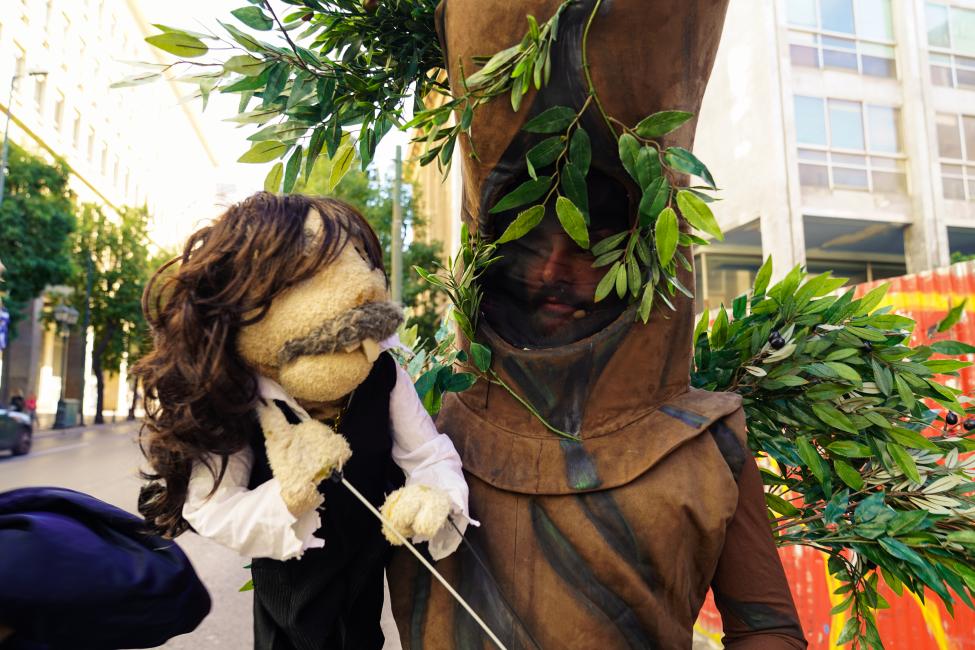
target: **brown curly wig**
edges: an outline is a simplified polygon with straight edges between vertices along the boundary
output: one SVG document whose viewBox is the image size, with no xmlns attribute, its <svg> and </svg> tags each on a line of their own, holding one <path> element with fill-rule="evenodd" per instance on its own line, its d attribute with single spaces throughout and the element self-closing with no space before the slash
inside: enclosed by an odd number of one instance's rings
<svg viewBox="0 0 975 650">
<path fill-rule="evenodd" d="M 153 333 L 154 349 L 138 363 L 134 370 L 144 383 L 147 413 L 140 432 L 140 445 L 151 469 L 141 474 L 148 482 L 140 491 L 139 510 L 154 531 L 173 538 L 190 527 L 181 515 L 193 462 L 205 462 L 209 453 L 221 458 L 220 468 L 210 467 L 219 486 L 230 455 L 246 447 L 251 411 L 258 392 L 255 371 L 237 354 L 236 339 L 241 327 L 263 319 L 276 296 L 335 259 L 347 243 L 352 242 L 375 268 L 383 269 L 382 251 L 375 233 L 358 211 L 338 200 L 294 195 L 281 196 L 260 192 L 232 206 L 211 225 L 191 234 L 180 256 L 167 263 L 153 276 L 143 296 L 143 311 Z M 323 230 L 314 235 L 305 231 L 305 221 L 312 207 L 322 216 Z"/>
</svg>

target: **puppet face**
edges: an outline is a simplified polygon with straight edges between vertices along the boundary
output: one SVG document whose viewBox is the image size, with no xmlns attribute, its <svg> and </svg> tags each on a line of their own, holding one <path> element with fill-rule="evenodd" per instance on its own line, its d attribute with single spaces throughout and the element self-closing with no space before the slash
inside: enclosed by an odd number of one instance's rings
<svg viewBox="0 0 975 650">
<path fill-rule="evenodd" d="M 287 289 L 275 298 L 264 318 L 240 330 L 237 345 L 240 355 L 259 372 L 279 382 L 290 395 L 305 403 L 327 403 L 347 395 L 367 377 L 378 354 L 378 342 L 394 333 L 402 318 L 399 309 L 387 301 L 385 278 L 381 270 L 372 268 L 350 241 L 332 262 L 322 267 L 315 275 Z M 317 213 L 308 216 L 312 234 L 321 226 Z"/>
</svg>

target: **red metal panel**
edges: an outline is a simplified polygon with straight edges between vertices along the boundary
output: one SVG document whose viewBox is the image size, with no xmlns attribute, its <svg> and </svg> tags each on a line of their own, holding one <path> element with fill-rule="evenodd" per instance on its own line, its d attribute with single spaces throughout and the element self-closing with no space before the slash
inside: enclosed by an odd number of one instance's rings
<svg viewBox="0 0 975 650">
<path fill-rule="evenodd" d="M 966 262 L 942 269 L 860 285 L 857 289 L 857 297 L 884 283 L 891 285 L 882 306 L 891 306 L 895 312 L 912 318 L 918 323 L 910 339 L 912 345 L 922 345 L 940 340 L 956 340 L 975 345 L 975 262 Z M 953 616 L 948 613 L 938 597 L 931 594 L 923 602 L 907 594 L 899 597 L 884 586 L 881 592 L 892 607 L 877 613 L 878 626 L 888 650 L 975 650 L 975 612 L 962 603 L 957 603 Z M 828 611 L 841 599 L 831 593 L 836 586 L 831 584 L 822 555 L 810 549 L 792 546 L 779 552 L 790 583 L 804 630 L 810 643 L 810 650 L 832 649 L 844 620 L 843 615 L 831 617 Z M 696 627 L 699 646 L 720 647 L 720 618 L 709 595 Z M 975 391 L 975 367 L 961 370 L 958 377 L 939 377 L 943 381 L 961 389 L 970 397 Z M 945 333 L 938 333 L 935 329 L 951 307 L 968 300 L 962 320 Z M 975 355 L 966 355 L 966 360 L 975 361 Z"/>
</svg>

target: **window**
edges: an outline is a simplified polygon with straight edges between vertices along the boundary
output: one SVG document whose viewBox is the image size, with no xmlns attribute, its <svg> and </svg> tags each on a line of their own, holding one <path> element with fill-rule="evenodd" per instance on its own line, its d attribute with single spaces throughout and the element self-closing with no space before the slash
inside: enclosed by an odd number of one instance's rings
<svg viewBox="0 0 975 650">
<path fill-rule="evenodd" d="M 34 77 L 34 99 L 37 109 L 41 113 L 43 113 L 44 102 L 46 91 L 46 75 L 39 75 Z"/>
<path fill-rule="evenodd" d="M 80 147 L 81 133 L 81 115 L 76 109 L 74 112 L 72 139 L 73 144 L 76 149 Z"/>
<path fill-rule="evenodd" d="M 962 116 L 951 114 L 937 114 L 936 120 L 939 154 L 944 198 L 951 200 L 963 200 L 975 201 L 975 116 Z"/>
<path fill-rule="evenodd" d="M 800 182 L 803 187 L 814 187 L 861 190 L 884 193 L 906 193 L 906 164 L 901 149 L 898 108 L 865 104 L 853 101 L 795 96 L 795 106 Z"/>
<path fill-rule="evenodd" d="M 89 127 L 87 141 L 87 155 L 89 162 L 94 162 L 95 158 L 95 153 L 96 133 L 94 127 Z"/>
<path fill-rule="evenodd" d="M 975 10 L 949 6 L 939 3 L 929 2 L 926 7 L 926 15 L 928 34 L 930 69 L 933 83 L 940 86 L 975 89 Z"/>
<path fill-rule="evenodd" d="M 62 128 L 64 115 L 65 101 L 63 94 L 59 92 L 55 101 L 53 118 L 56 130 L 60 132 Z"/>
<path fill-rule="evenodd" d="M 890 0 L 788 0 L 788 16 L 791 60 L 797 66 L 846 70 L 870 76 L 896 77 L 893 21 Z"/>
</svg>

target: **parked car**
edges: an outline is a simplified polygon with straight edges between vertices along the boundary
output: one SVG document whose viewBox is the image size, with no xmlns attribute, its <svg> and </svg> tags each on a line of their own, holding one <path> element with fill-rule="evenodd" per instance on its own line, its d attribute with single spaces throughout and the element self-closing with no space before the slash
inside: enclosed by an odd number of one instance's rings
<svg viewBox="0 0 975 650">
<path fill-rule="evenodd" d="M 29 414 L 15 410 L 0 408 L 0 450 L 10 450 L 15 455 L 24 455 L 30 451 L 32 440 L 32 422 Z"/>
</svg>

